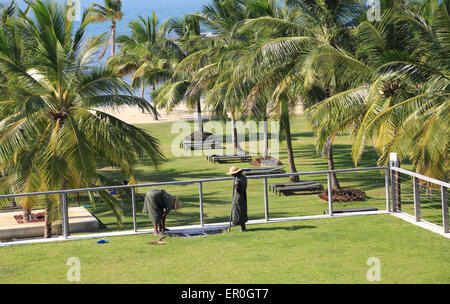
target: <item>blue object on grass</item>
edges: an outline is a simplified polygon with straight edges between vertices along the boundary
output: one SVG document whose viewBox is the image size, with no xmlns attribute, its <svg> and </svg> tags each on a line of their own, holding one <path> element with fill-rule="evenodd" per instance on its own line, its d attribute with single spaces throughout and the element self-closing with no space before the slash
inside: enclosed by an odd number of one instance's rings
<svg viewBox="0 0 450 304">
<path fill-rule="evenodd" d="M 99 244 L 107 243 L 110 241 L 108 240 L 100 240 L 95 243 Z"/>
</svg>

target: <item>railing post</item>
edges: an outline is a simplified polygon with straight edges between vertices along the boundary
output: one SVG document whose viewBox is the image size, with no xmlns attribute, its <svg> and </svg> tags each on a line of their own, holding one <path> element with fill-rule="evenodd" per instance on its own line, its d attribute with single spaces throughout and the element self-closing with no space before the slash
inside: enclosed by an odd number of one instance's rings
<svg viewBox="0 0 450 304">
<path fill-rule="evenodd" d="M 203 205 L 203 195 L 202 186 L 202 182 L 199 182 L 199 196 L 200 214 L 200 223 L 202 227 L 204 226 L 204 222 Z"/>
<path fill-rule="evenodd" d="M 67 194 L 65 193 L 61 193 L 60 196 L 61 207 L 62 225 L 62 233 L 64 238 L 67 239 L 69 235 L 70 231 L 69 233 L 68 213 L 67 198 Z"/>
<path fill-rule="evenodd" d="M 268 196 L 268 184 L 267 177 L 264 177 L 264 197 L 265 215 L 265 219 L 267 223 L 269 220 L 269 213 Z"/>
<path fill-rule="evenodd" d="M 443 225 L 444 233 L 448 233 L 449 232 L 449 228 L 448 209 L 448 196 L 447 191 L 448 191 L 447 187 L 443 186 L 441 186 L 441 191 L 442 207 L 442 211 Z"/>
<path fill-rule="evenodd" d="M 137 228 L 136 211 L 136 200 L 135 189 L 133 186 L 131 189 L 132 207 L 133 222 L 134 232 L 137 232 Z"/>
<path fill-rule="evenodd" d="M 414 211 L 416 222 L 420 222 L 421 220 L 420 198 L 419 181 L 419 180 L 417 177 L 413 177 L 413 186 L 414 206 Z"/>
<path fill-rule="evenodd" d="M 333 215 L 332 202 L 332 187 L 331 178 L 331 174 L 329 171 L 327 175 L 328 194 L 328 199 L 329 211 L 329 215 L 331 216 Z"/>
<path fill-rule="evenodd" d="M 390 176 L 389 173 L 389 169 L 385 169 L 385 185 L 386 203 L 386 211 L 389 212 L 390 212 L 390 200 L 389 183 Z"/>
<path fill-rule="evenodd" d="M 399 197 L 398 197 L 400 185 L 399 184 L 399 175 L 397 171 L 391 170 L 391 184 L 392 206 L 392 212 L 396 212 L 400 210 L 399 201 Z M 390 153 L 390 159 L 389 164 L 391 168 L 394 167 L 399 167 L 398 154 L 396 153 Z"/>
</svg>

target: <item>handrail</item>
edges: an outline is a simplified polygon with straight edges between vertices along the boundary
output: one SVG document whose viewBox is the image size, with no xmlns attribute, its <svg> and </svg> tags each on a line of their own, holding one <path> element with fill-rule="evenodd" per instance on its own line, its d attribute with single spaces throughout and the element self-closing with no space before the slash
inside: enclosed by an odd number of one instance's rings
<svg viewBox="0 0 450 304">
<path fill-rule="evenodd" d="M 137 232 L 136 204 L 135 188 L 168 185 L 199 184 L 200 221 L 202 228 L 204 225 L 203 202 L 203 194 L 202 185 L 206 182 L 231 181 L 234 177 L 224 177 L 220 178 L 200 179 L 195 180 L 177 181 L 129 185 L 108 186 L 59 190 L 16 194 L 0 195 L 0 198 L 6 198 L 43 195 L 53 195 L 60 194 L 62 221 L 62 235 L 67 240 L 69 233 L 69 225 L 67 197 L 67 193 L 121 189 L 131 189 L 131 198 L 133 214 L 133 221 L 134 231 Z M 386 204 L 386 210 L 389 211 L 390 202 L 389 201 L 389 167 L 368 167 L 366 168 L 358 168 L 316 171 L 260 175 L 247 176 L 248 179 L 264 179 L 264 196 L 265 218 L 267 223 L 269 220 L 269 210 L 267 184 L 268 178 L 276 178 L 296 176 L 311 175 L 326 174 L 329 192 L 328 198 L 329 210 L 329 216 L 333 216 L 331 188 L 331 173 L 353 172 L 360 171 L 381 170 L 385 170 Z"/>
<path fill-rule="evenodd" d="M 128 185 L 107 186 L 60 190 L 59 190 L 25 193 L 0 195 L 0 198 L 8 198 L 30 196 L 47 195 L 75 193 L 78 192 L 99 191 L 104 190 L 121 189 L 136 188 L 157 186 L 164 185 L 174 185 L 191 184 L 209 182 L 214 182 L 232 180 L 232 177 L 224 177 L 222 178 L 199 179 L 193 180 L 179 181 L 163 182 L 151 183 Z M 247 176 L 247 179 L 278 178 L 285 177 L 308 175 L 325 174 L 331 173 L 364 171 L 375 170 L 383 170 L 390 169 L 387 167 L 367 167 L 365 168 L 358 168 L 342 169 L 318 171 L 301 172 L 293 173 L 286 173 L 263 175 L 259 175 Z"/>
<path fill-rule="evenodd" d="M 432 178 L 426 176 L 407 170 L 397 167 L 391 167 L 391 170 L 401 173 L 427 181 L 447 188 L 450 188 L 450 183 L 449 183 Z"/>
</svg>

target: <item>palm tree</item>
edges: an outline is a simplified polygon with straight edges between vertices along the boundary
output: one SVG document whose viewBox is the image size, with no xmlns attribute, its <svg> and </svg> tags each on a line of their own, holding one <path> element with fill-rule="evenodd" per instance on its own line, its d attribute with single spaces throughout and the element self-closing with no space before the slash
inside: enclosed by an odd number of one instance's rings
<svg viewBox="0 0 450 304">
<path fill-rule="evenodd" d="M 158 85 L 172 77 L 174 66 L 173 62 L 175 57 L 179 57 L 181 52 L 178 47 L 173 41 L 167 40 L 164 36 L 164 29 L 158 29 L 158 19 L 154 11 L 152 17 L 145 18 L 140 16 L 138 20 L 130 22 L 131 35 L 122 35 L 117 38 L 122 51 L 121 53 L 109 58 L 108 62 L 121 76 L 132 75 L 131 80 L 131 86 L 136 89 L 141 88 L 141 98 L 145 98 L 145 86 L 151 86 L 153 92 Z M 155 109 L 154 114 L 155 121 L 157 118 L 157 114 Z"/>
<path fill-rule="evenodd" d="M 217 117 L 225 117 L 227 113 L 230 113 L 233 129 L 232 135 L 233 141 L 233 145 L 235 153 L 243 151 L 238 142 L 237 136 L 236 121 L 239 116 L 239 106 L 234 98 L 227 100 L 223 98 L 207 98 L 216 94 L 207 91 L 214 87 L 219 88 L 224 86 L 226 82 L 219 85 L 216 81 L 220 81 L 219 73 L 217 69 L 219 60 L 232 46 L 235 40 L 233 36 L 233 28 L 245 19 L 245 7 L 242 0 L 233 1 L 227 0 L 213 0 L 211 4 L 204 5 L 200 13 L 190 15 L 189 19 L 198 20 L 205 24 L 213 31 L 213 35 L 209 36 L 189 35 L 189 40 L 185 42 L 185 45 L 197 45 L 195 52 L 192 52 L 178 65 L 177 72 L 188 76 L 188 81 L 179 82 L 179 88 L 185 88 L 187 100 L 191 100 L 197 103 L 199 110 L 201 97 L 205 96 L 205 101 L 211 108 L 211 112 Z M 192 46 L 188 49 L 192 51 Z"/>
<path fill-rule="evenodd" d="M 199 76 L 199 74 L 205 74 L 214 75 L 214 77 L 208 77 L 206 84 L 210 87 L 205 95 L 205 101 L 210 107 L 212 112 L 216 114 L 219 117 L 227 117 L 228 113 L 230 114 L 232 126 L 232 139 L 234 154 L 241 154 L 245 151 L 239 145 L 236 122 L 244 111 L 244 104 L 242 101 L 245 97 L 241 88 L 245 86 L 243 78 L 233 76 L 233 62 L 231 58 L 236 58 L 236 52 L 226 49 L 224 49 L 215 61 L 212 56 L 212 63 L 199 71 L 195 76 L 201 80 L 204 78 Z"/>
<path fill-rule="evenodd" d="M 361 156 L 367 138 L 373 134 L 377 134 L 377 147 L 380 154 L 379 163 L 387 164 L 389 152 L 397 152 L 401 158 L 409 157 L 412 162 L 415 170 L 419 173 L 443 180 L 448 179 L 449 165 L 450 130 L 449 125 L 450 94 L 449 89 L 449 68 L 448 51 L 450 44 L 450 37 L 448 33 L 450 22 L 450 1 L 430 1 L 418 10 L 415 6 L 404 9 L 402 13 L 394 15 L 393 21 L 397 31 L 401 28 L 408 32 L 396 36 L 406 39 L 403 43 L 403 52 L 399 52 L 381 64 L 372 82 L 365 101 L 368 105 L 368 109 L 356 134 L 353 150 L 355 164 Z"/>
<path fill-rule="evenodd" d="M 282 97 L 292 96 L 291 101 L 295 103 L 301 102 L 304 108 L 339 91 L 335 84 L 339 82 L 331 77 L 324 77 L 308 66 L 317 48 L 328 48 L 351 49 L 352 45 L 349 41 L 350 29 L 357 24 L 362 12 L 356 1 L 346 0 L 338 1 L 316 0 L 289 0 L 285 8 L 275 17 L 269 16 L 248 20 L 241 27 L 239 31 L 254 31 L 263 38 L 256 46 L 254 55 L 247 58 L 247 66 L 252 67 L 255 74 L 260 74 L 263 81 L 254 91 L 250 97 L 254 96 L 259 92 L 262 85 L 271 85 L 273 94 L 272 101 L 279 104 L 278 110 L 286 111 L 290 108 Z M 332 144 L 333 132 L 326 135 L 325 153 L 327 157 L 330 171 L 334 169 L 334 163 L 332 155 Z M 290 130 L 286 130 L 286 139 L 292 172 L 296 171 L 293 161 L 293 152 L 291 148 Z M 290 127 L 288 113 L 279 113 L 282 126 Z M 334 189 L 340 187 L 335 174 L 331 174 Z M 264 74 L 271 75 L 270 78 L 264 78 Z"/>
<path fill-rule="evenodd" d="M 295 90 L 289 90 L 285 89 L 281 93 L 277 88 L 285 75 L 279 71 L 284 70 L 285 66 L 270 71 L 266 71 L 264 75 L 260 77 L 249 93 L 246 100 L 247 106 L 264 106 L 267 113 L 270 113 L 271 119 L 280 121 L 280 133 L 285 136 L 288 162 L 290 172 L 293 173 L 297 172 L 293 153 L 290 116 L 299 102 L 299 100 L 296 96 Z M 299 176 L 291 176 L 290 179 L 293 183 L 299 181 Z M 265 101 L 265 96 L 269 95 L 267 103 Z"/>
<path fill-rule="evenodd" d="M 13 17 L 17 10 L 17 5 L 15 1 L 16 0 L 12 0 L 9 5 L 6 6 L 0 3 L 0 23 L 6 23 L 8 20 L 9 19 Z"/>
<path fill-rule="evenodd" d="M 380 22 L 375 24 L 365 21 L 357 28 L 358 51 L 354 57 L 336 50 L 318 55 L 314 65 L 325 70 L 330 70 L 330 65 L 341 67 L 336 73 L 354 83 L 348 89 L 326 99 L 313 108 L 312 120 L 317 122 L 321 129 L 342 130 L 351 127 L 355 136 L 352 155 L 356 165 L 361 156 L 367 139 L 373 136 L 376 137 L 375 147 L 380 155 L 379 164 L 387 164 L 389 152 L 398 152 L 401 157 L 410 157 L 417 172 L 440 179 L 445 179 L 448 171 L 448 104 L 448 71 L 449 63 L 446 55 L 450 39 L 446 34 L 449 22 L 448 14 L 449 2 L 431 1 L 421 8 L 400 1 L 384 11 Z"/>
<path fill-rule="evenodd" d="M 194 75 L 200 66 L 186 68 L 186 65 L 191 65 L 191 54 L 197 56 L 197 52 L 205 52 L 210 47 L 215 44 L 215 38 L 202 36 L 200 30 L 200 24 L 197 16 L 186 15 L 182 18 L 172 18 L 161 27 L 165 29 L 167 35 L 173 32 L 177 35 L 176 40 L 182 51 L 176 51 L 173 57 L 177 62 L 176 67 L 173 72 L 172 79 L 166 82 L 152 92 L 152 97 L 158 107 L 171 111 L 176 106 L 184 102 L 190 110 L 195 108 L 197 113 L 198 130 L 201 135 L 203 132 L 201 98 L 203 92 L 200 88 L 198 79 Z"/>
<path fill-rule="evenodd" d="M 0 167 L 8 167 L 9 176 L 3 181 L 2 186 L 16 193 L 63 189 L 71 187 L 86 187 L 105 178 L 96 170 L 101 162 L 120 169 L 133 182 L 134 167 L 139 160 L 145 157 L 151 159 L 156 166 L 163 158 L 156 139 L 142 129 L 128 124 L 98 109 L 100 107 L 113 107 L 117 105 L 136 105 L 149 110 L 148 102 L 133 96 L 130 88 L 114 71 L 98 64 L 94 56 L 103 43 L 103 36 L 84 40 L 84 31 L 90 20 L 90 10 L 84 11 L 81 23 L 77 29 L 67 17 L 68 7 L 49 2 L 36 1 L 30 4 L 30 14 L 22 14 L 9 26 L 1 28 L 0 41 L 0 67 L 5 76 L 1 84 L 4 89 L 0 104 Z M 51 224 L 58 216 L 58 197 L 46 196 L 42 200 L 46 207 L 45 237 L 51 237 Z M 104 191 L 100 191 L 100 197 L 115 212 L 119 225 L 121 221 L 120 211 L 113 197 Z M 20 50 L 10 48 L 12 33 L 7 31 L 18 29 L 21 40 L 27 39 Z M 22 206 L 31 206 L 38 202 L 36 197 L 23 197 L 18 203 Z"/>
<path fill-rule="evenodd" d="M 94 3 L 93 6 L 93 10 L 91 16 L 91 22 L 100 22 L 111 21 L 111 28 L 110 26 L 111 35 L 100 58 L 103 58 L 109 45 L 111 45 L 111 56 L 115 56 L 115 51 L 116 31 L 117 21 L 121 20 L 123 16 L 122 10 L 122 4 L 121 0 L 104 0 L 104 6 Z"/>
<path fill-rule="evenodd" d="M 21 39 L 18 39 L 18 35 L 14 34 L 17 32 L 12 29 L 10 20 L 16 16 L 17 10 L 17 5 L 15 1 L 16 0 L 12 0 L 7 6 L 0 3 L 0 26 L 2 29 L 9 28 L 4 32 L 0 31 L 7 34 L 10 41 L 10 47 L 17 50 L 21 49 L 22 45 Z M 29 219 L 30 209 L 24 209 L 24 222 L 28 222 Z M 1 178 L 6 178 L 7 174 L 5 168 L 1 168 L 0 172 Z M 6 76 L 0 71 L 0 83 L 6 81 Z M 16 207 L 16 203 L 13 197 L 9 200 L 11 206 Z M 5 94 L 4 88 L 0 85 L 0 94 Z"/>
<path fill-rule="evenodd" d="M 252 42 L 253 36 L 249 35 L 238 34 L 235 30 L 247 17 L 260 14 L 267 15 L 267 9 L 261 10 L 261 7 L 268 8 L 258 4 L 268 1 L 239 1 L 215 0 L 210 4 L 203 7 L 201 14 L 192 15 L 208 26 L 213 32 L 213 36 L 201 39 L 210 41 L 210 46 L 206 46 L 200 50 L 190 55 L 179 64 L 177 70 L 188 74 L 194 81 L 189 81 L 186 92 L 197 93 L 198 100 L 203 93 L 205 102 L 216 117 L 225 117 L 230 113 L 232 125 L 232 137 L 234 154 L 244 152 L 238 143 L 236 122 L 243 112 L 243 103 L 245 99 L 244 90 L 233 90 L 239 86 L 249 88 L 249 82 L 240 75 L 234 75 L 235 61 L 248 52 L 244 49 Z M 275 10 L 275 6 L 267 6 Z"/>
</svg>

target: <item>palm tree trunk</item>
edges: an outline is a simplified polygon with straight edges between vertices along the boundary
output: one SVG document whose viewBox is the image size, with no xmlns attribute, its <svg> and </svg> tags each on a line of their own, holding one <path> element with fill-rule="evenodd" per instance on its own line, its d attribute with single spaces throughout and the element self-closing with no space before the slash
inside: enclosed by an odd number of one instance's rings
<svg viewBox="0 0 450 304">
<path fill-rule="evenodd" d="M 111 33 L 111 56 L 114 56 L 115 54 L 115 50 L 116 26 L 116 21 L 114 20 L 112 20 Z"/>
<path fill-rule="evenodd" d="M 325 148 L 326 149 L 328 168 L 330 170 L 335 170 L 333 154 L 333 149 L 332 145 L 333 133 L 326 138 L 324 149 Z M 334 172 L 332 173 L 331 174 L 331 179 L 332 189 L 335 190 L 339 190 L 342 188 L 341 187 L 338 181 L 337 176 L 335 172 Z M 332 96 L 331 92 L 328 82 L 325 86 L 325 98 L 328 98 Z"/>
<path fill-rule="evenodd" d="M 331 170 L 335 170 L 334 160 L 333 156 L 332 145 L 332 135 L 330 135 L 326 140 L 325 144 L 327 156 L 328 165 L 328 169 Z M 341 187 L 338 181 L 337 176 L 335 172 L 334 172 L 332 173 L 331 174 L 331 179 L 332 189 L 335 190 L 339 190 L 342 188 Z"/>
<path fill-rule="evenodd" d="M 238 140 L 236 124 L 233 113 L 231 116 L 232 126 L 233 130 L 232 131 L 232 137 L 234 152 L 235 155 L 239 154 L 243 152 L 243 150 L 240 146 Z"/>
<path fill-rule="evenodd" d="M 153 116 L 154 120 L 156 120 L 157 122 L 158 118 L 158 117 L 156 113 L 154 112 L 153 111 Z M 152 83 L 152 90 L 153 92 L 156 88 L 154 83 Z M 153 105 L 156 111 L 156 105 L 154 101 L 153 100 Z"/>
<path fill-rule="evenodd" d="M 45 209 L 45 216 L 44 233 L 44 238 L 51 238 L 52 230 L 52 222 L 49 217 L 50 211 L 50 206 L 47 202 Z"/>
<path fill-rule="evenodd" d="M 290 121 L 289 117 L 286 117 L 284 122 L 286 139 L 287 151 L 289 165 L 290 173 L 296 173 L 297 171 L 295 165 L 295 163 L 293 154 L 292 143 L 290 127 Z M 292 182 L 297 182 L 299 181 L 299 177 L 297 176 L 290 176 L 291 183 Z"/>
<path fill-rule="evenodd" d="M 16 206 L 17 208 L 17 204 L 14 199 L 15 198 L 13 198 L 9 200 L 10 204 L 10 206 L 15 208 Z"/>
<path fill-rule="evenodd" d="M 23 219 L 24 223 L 28 223 L 29 222 L 30 214 L 31 216 L 31 211 L 28 207 L 24 207 L 23 210 Z"/>
<path fill-rule="evenodd" d="M 268 157 L 268 124 L 267 117 L 268 116 L 264 115 L 263 120 L 263 140 L 264 144 L 263 151 L 263 157 Z"/>
<path fill-rule="evenodd" d="M 145 86 L 146 85 L 142 84 L 141 93 L 141 98 L 144 99 L 145 95 Z M 143 114 L 144 113 L 145 113 L 144 109 L 141 109 Z"/>
<path fill-rule="evenodd" d="M 116 26 L 116 22 L 113 18 L 112 22 L 111 31 L 111 56 L 114 56 L 115 54 L 115 50 Z M 117 95 L 117 90 L 118 89 L 114 88 L 114 95 Z"/>
<path fill-rule="evenodd" d="M 197 117 L 198 129 L 200 134 L 203 134 L 203 130 L 202 117 L 201 102 L 199 97 L 197 100 Z M 203 138 L 203 135 L 202 136 Z"/>
</svg>

